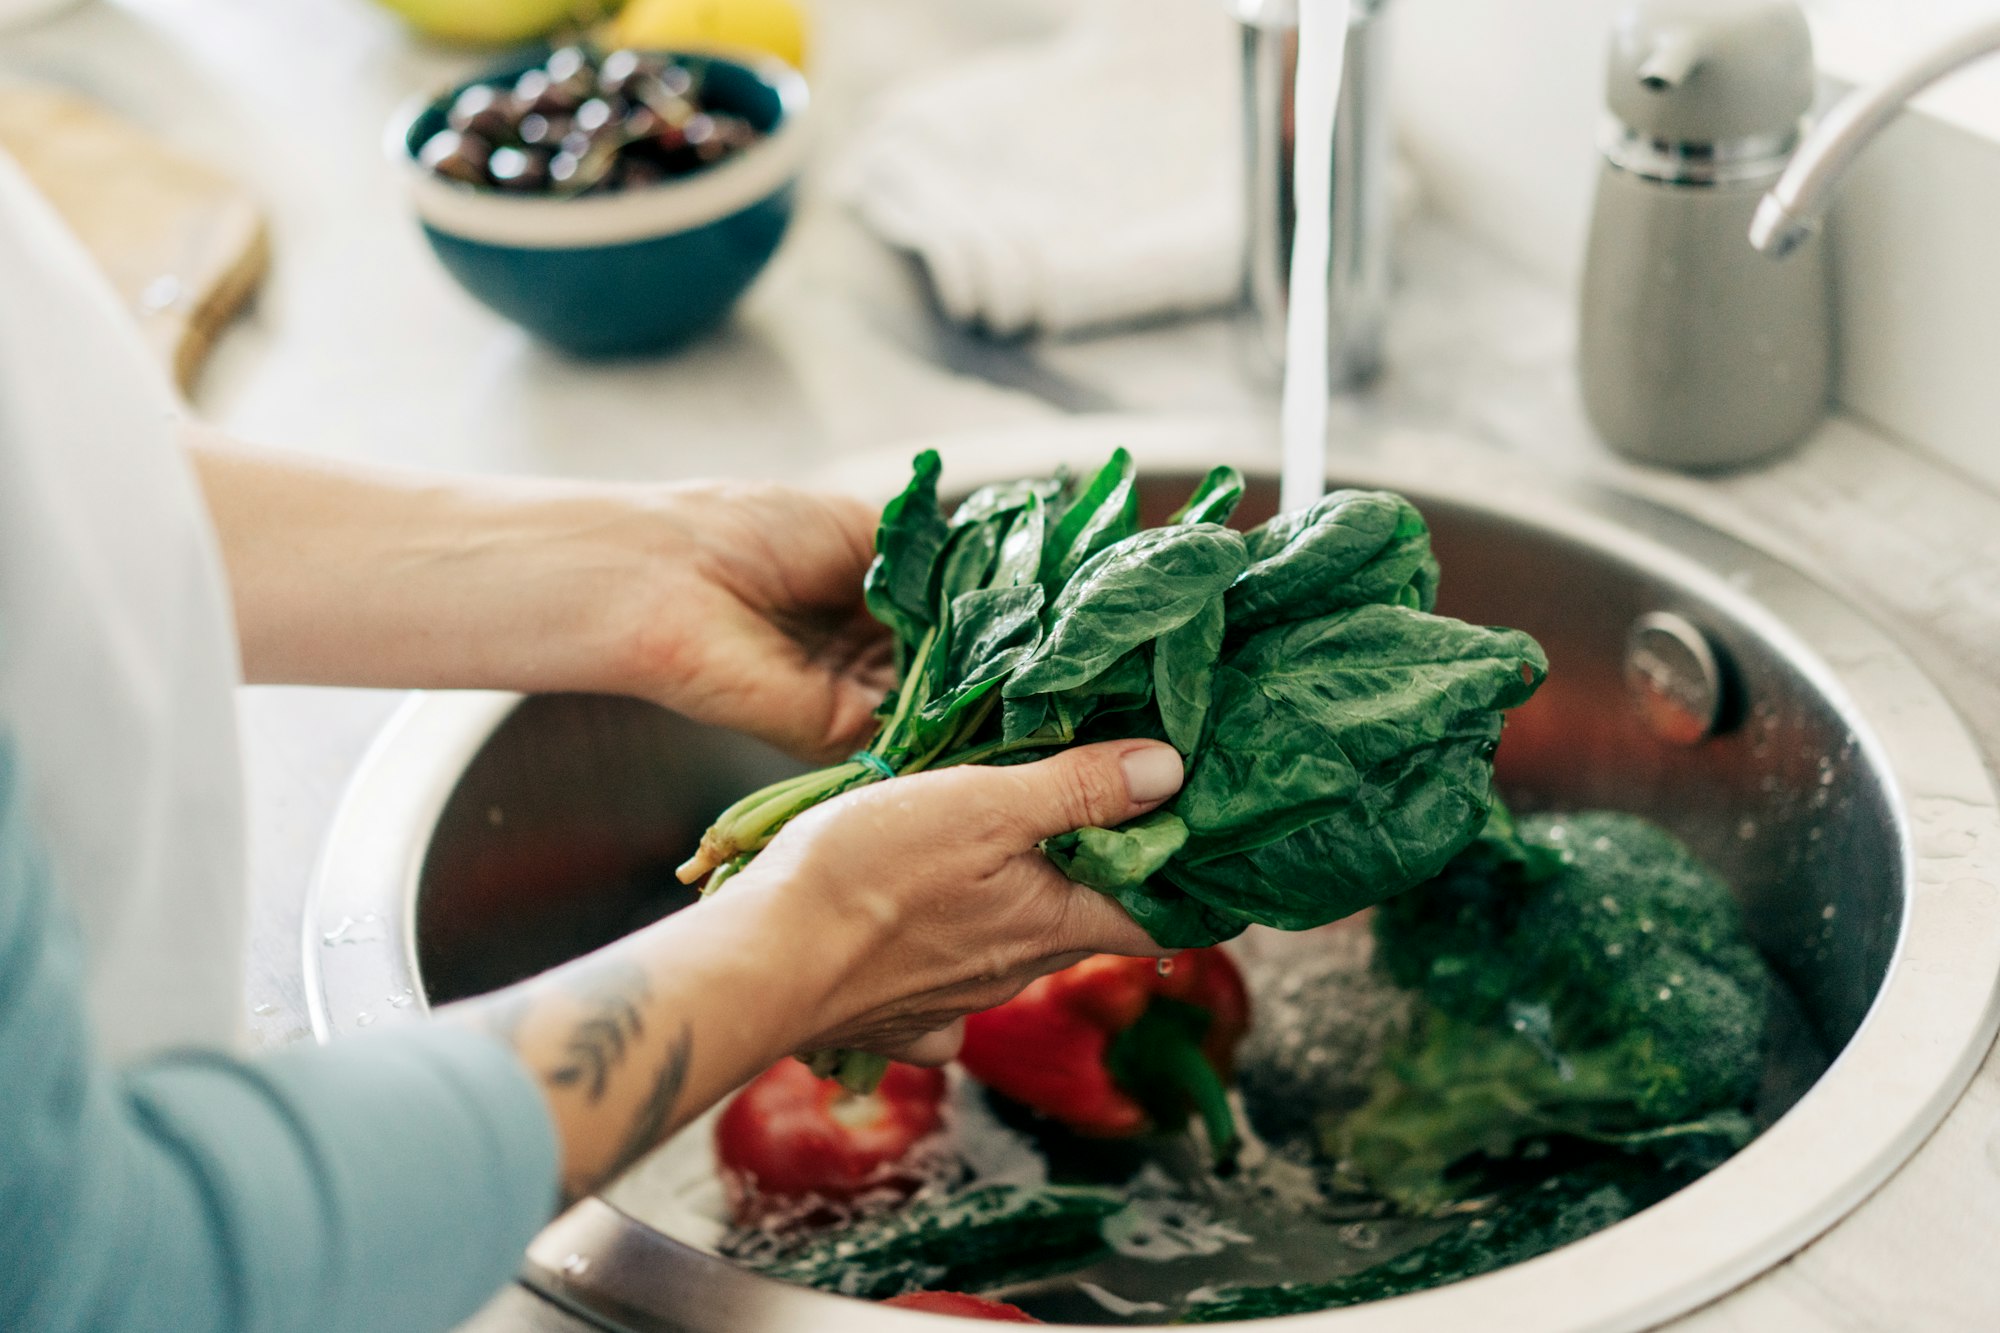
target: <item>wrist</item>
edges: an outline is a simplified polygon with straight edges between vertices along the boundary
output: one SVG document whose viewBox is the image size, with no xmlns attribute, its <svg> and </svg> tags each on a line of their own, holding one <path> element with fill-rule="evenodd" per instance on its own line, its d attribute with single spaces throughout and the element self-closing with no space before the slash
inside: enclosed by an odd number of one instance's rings
<svg viewBox="0 0 2000 1333">
<path fill-rule="evenodd" d="M 856 986 L 879 951 L 886 929 L 863 908 L 844 910 L 822 886 L 805 880 L 800 867 L 780 864 L 774 856 L 770 866 L 760 866 L 764 858 L 697 907 L 701 913 L 714 913 L 730 940 L 719 944 L 755 969 L 754 993 L 770 995 L 772 1011 L 784 1013 L 790 1026 L 783 1039 L 783 1054 L 797 1053 L 813 1043 L 815 1036 L 854 1018 Z"/>
<path fill-rule="evenodd" d="M 494 686 L 519 690 L 629 694 L 660 699 L 647 663 L 656 655 L 657 610 L 675 578 L 676 530 L 681 520 L 652 488 L 624 485 L 519 485 L 502 482 L 451 498 L 460 531 L 472 535 L 471 556 L 485 565 L 475 577 L 451 579 L 459 588 L 484 590 L 477 638 L 501 655 L 489 671 Z"/>
</svg>

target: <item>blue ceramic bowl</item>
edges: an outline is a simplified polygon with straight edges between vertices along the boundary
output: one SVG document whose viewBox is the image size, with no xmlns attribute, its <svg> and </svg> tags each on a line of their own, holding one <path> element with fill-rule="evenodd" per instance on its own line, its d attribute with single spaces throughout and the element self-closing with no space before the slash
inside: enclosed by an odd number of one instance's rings
<svg viewBox="0 0 2000 1333">
<path fill-rule="evenodd" d="M 446 108 L 468 83 L 452 89 L 399 121 L 390 148 L 408 177 L 411 196 L 428 241 L 443 264 L 469 292 L 493 310 L 562 350 L 593 358 L 670 350 L 719 322 L 773 254 L 792 216 L 794 187 L 804 159 L 807 92 L 803 78 L 780 62 L 750 64 L 712 56 L 672 53 L 697 74 L 706 105 L 742 116 L 766 137 L 717 164 L 651 186 L 572 198 L 509 194 L 440 178 L 420 167 L 416 154 L 429 137 L 445 127 Z M 509 80 L 540 61 L 530 56 L 470 82 Z"/>
</svg>

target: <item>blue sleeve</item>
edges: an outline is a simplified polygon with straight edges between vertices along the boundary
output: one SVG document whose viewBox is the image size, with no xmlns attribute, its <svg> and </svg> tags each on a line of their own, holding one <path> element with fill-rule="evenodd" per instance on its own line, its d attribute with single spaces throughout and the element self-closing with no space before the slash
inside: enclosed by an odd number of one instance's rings
<svg viewBox="0 0 2000 1333">
<path fill-rule="evenodd" d="M 25 825 L 13 755 L 0 734 L 0 1239 L 0 1328 L 16 1333 L 103 1333 L 171 1329 L 179 1333 L 358 1333 L 443 1331 L 470 1315 L 508 1279 L 556 1201 L 556 1141 L 541 1095 L 509 1050 L 481 1034 L 442 1026 L 404 1029 L 246 1062 L 198 1052 L 116 1071 L 93 1058 L 83 1013 L 80 940 L 57 900 Z"/>
</svg>

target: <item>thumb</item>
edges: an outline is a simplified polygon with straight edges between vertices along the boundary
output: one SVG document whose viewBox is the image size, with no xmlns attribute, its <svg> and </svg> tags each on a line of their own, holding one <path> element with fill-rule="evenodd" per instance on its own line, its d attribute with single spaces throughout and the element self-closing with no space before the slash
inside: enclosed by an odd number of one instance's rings
<svg viewBox="0 0 2000 1333">
<path fill-rule="evenodd" d="M 1074 747 L 1034 763 L 988 771 L 1016 783 L 1013 814 L 1035 842 L 1083 827 L 1117 825 L 1152 810 L 1179 791 L 1185 776 L 1180 755 L 1169 745 L 1152 741 L 1118 741 Z"/>
</svg>

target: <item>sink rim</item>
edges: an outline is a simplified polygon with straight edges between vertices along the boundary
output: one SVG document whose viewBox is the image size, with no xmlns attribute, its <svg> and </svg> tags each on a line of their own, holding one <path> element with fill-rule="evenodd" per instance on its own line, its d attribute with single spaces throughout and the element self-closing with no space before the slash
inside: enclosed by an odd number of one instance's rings
<svg viewBox="0 0 2000 1333">
<path fill-rule="evenodd" d="M 1910 894 L 1888 972 L 1864 1020 L 1818 1084 L 1773 1127 L 1720 1169 L 1636 1217 L 1552 1254 L 1452 1286 L 1347 1310 L 1292 1317 L 1284 1326 L 1364 1333 L 1405 1333 L 1475 1316 L 1493 1323 L 1581 1330 L 1639 1329 L 1684 1313 L 1754 1277 L 1826 1231 L 1899 1168 L 1958 1101 L 2000 1025 L 2000 801 L 1979 746 L 1933 681 L 1876 622 L 1810 574 L 1683 511 L 1623 490 L 1417 437 L 1332 460 L 1342 483 L 1396 487 L 1424 498 L 1492 510 L 1632 560 L 1714 601 L 1783 650 L 1846 715 L 1872 768 L 1886 779 Z M 363 761 L 342 801 L 309 892 L 303 946 L 311 1024 L 319 1041 L 356 1029 L 360 1011 L 393 1022 L 425 1011 L 414 953 L 416 889 L 429 834 L 461 772 L 520 696 L 471 693 L 418 695 L 402 708 Z M 775 1283 L 665 1237 L 599 1200 L 587 1200 L 553 1223 L 530 1248 L 523 1280 L 559 1303 L 640 1329 L 670 1327 L 645 1311 L 699 1306 L 778 1329 L 878 1329 L 883 1319 L 925 1319 Z M 1143 471 L 1200 471 L 1221 460 L 1268 474 L 1276 460 L 1263 422 L 1118 417 L 1080 419 L 936 441 L 954 488 L 1100 459 L 1118 442 L 1130 447 Z M 904 483 L 914 445 L 843 461 L 820 480 L 880 502 Z M 1977 837 L 1971 853 L 1943 845 L 1940 830 L 1914 815 L 1933 804 L 1957 804 Z M 347 949 L 322 943 L 342 922 L 385 929 Z M 1551 1324 L 1546 1294 L 1564 1292 L 1560 1323 Z M 415 1003 L 385 1008 L 385 998 L 409 989 Z M 584 1271 L 568 1272 L 573 1254 L 593 1256 Z"/>
</svg>

